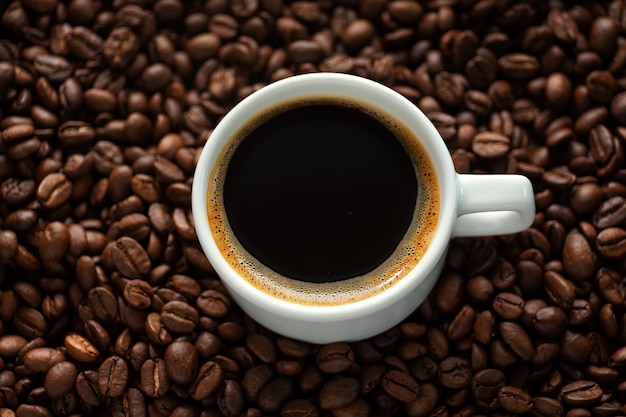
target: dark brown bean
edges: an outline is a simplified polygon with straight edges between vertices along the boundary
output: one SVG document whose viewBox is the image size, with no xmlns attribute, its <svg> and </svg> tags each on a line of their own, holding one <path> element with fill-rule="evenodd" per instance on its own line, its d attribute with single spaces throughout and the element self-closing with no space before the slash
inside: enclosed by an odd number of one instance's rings
<svg viewBox="0 0 626 417">
<path fill-rule="evenodd" d="M 97 384 L 101 394 L 105 398 L 113 398 L 121 396 L 126 388 L 129 377 L 129 371 L 126 362 L 121 358 L 117 356 L 111 356 L 103 361 L 98 370 Z"/>
<path fill-rule="evenodd" d="M 198 370 L 198 351 L 192 343 L 181 340 L 176 340 L 166 348 L 164 358 L 165 364 L 165 368 L 171 381 L 178 384 L 185 385 L 194 381 Z"/>
<path fill-rule="evenodd" d="M 136 308 L 146 308 L 152 305 L 152 288 L 146 281 L 135 279 L 130 281 L 125 285 L 123 293 L 124 298 L 129 305 Z"/>
<path fill-rule="evenodd" d="M 75 380 L 77 376 L 77 368 L 72 362 L 62 361 L 50 367 L 45 376 L 44 384 L 47 394 L 52 398 L 59 398 L 68 393 L 73 389 Z"/>
<path fill-rule="evenodd" d="M 533 407 L 532 397 L 520 388 L 512 386 L 503 386 L 498 391 L 498 401 L 501 407 L 507 411 L 516 414 L 523 414 L 529 412 Z"/>
<path fill-rule="evenodd" d="M 420 392 L 418 383 L 413 377 L 406 373 L 396 370 L 390 370 L 383 375 L 381 381 L 381 387 L 392 397 L 402 402 L 407 403 L 418 398 Z"/>
<path fill-rule="evenodd" d="M 559 273 L 552 271 L 546 271 L 544 276 L 546 292 L 552 301 L 564 310 L 569 310 L 571 307 L 575 298 L 575 294 L 573 285 Z"/>
<path fill-rule="evenodd" d="M 170 384 L 169 378 L 166 369 L 164 360 L 160 358 L 148 359 L 142 365 L 140 370 L 141 386 L 142 391 L 149 397 L 156 398 L 163 396 L 169 390 Z"/>
<path fill-rule="evenodd" d="M 50 209 L 57 208 L 66 202 L 70 197 L 72 193 L 72 185 L 62 173 L 50 173 L 42 180 L 37 189 L 37 198 L 43 207 Z"/>
<path fill-rule="evenodd" d="M 615 227 L 609 227 L 609 228 L 602 230 L 598 235 L 596 239 L 596 246 L 601 255 L 607 258 L 621 258 L 626 252 L 626 232 L 624 229 Z"/>
<path fill-rule="evenodd" d="M 356 378 L 346 377 L 338 377 L 328 382 L 321 387 L 318 401 L 320 409 L 325 410 L 332 410 L 343 407 L 353 402 L 357 397 L 359 392 L 360 384 Z"/>
<path fill-rule="evenodd" d="M 292 380 L 285 377 L 281 377 L 279 376 L 268 382 L 263 388 L 259 394 L 258 403 L 261 409 L 268 413 L 278 412 L 284 404 L 295 396 L 296 392 L 296 388 L 295 384 Z"/>
<path fill-rule="evenodd" d="M 195 380 L 191 386 L 189 392 L 192 398 L 196 400 L 201 400 L 207 398 L 216 391 L 222 382 L 224 373 L 222 367 L 217 363 L 213 361 L 208 361 L 201 366 L 198 372 L 198 374 Z"/>
<path fill-rule="evenodd" d="M 497 295 L 492 303 L 493 311 L 499 316 L 508 320 L 516 320 L 522 316 L 524 309 L 524 300 L 515 294 L 507 292 L 502 292 Z"/>
<path fill-rule="evenodd" d="M 55 364 L 65 361 L 65 355 L 61 352 L 59 350 L 47 347 L 41 347 L 32 349 L 25 353 L 22 360 L 26 367 L 34 372 L 46 372 Z M 7 337 L 4 341 L 6 345 L 10 342 L 16 343 Z M 7 355 L 9 358 L 11 355 Z"/>
<path fill-rule="evenodd" d="M 591 381 L 582 380 L 576 381 L 566 385 L 561 389 L 560 394 L 565 405 L 572 407 L 584 407 L 589 406 L 599 401 L 603 393 L 603 391 L 597 383 Z"/>
<path fill-rule="evenodd" d="M 572 280 L 579 281 L 584 281 L 589 279 L 594 275 L 596 259 L 590 244 L 580 232 L 572 231 L 566 236 L 563 248 L 563 266 L 568 275 Z"/>
<path fill-rule="evenodd" d="M 335 343 L 327 345 L 320 350 L 317 355 L 316 360 L 317 365 L 322 372 L 334 374 L 343 372 L 351 366 L 354 360 L 354 354 L 351 347 L 345 343 Z"/>
<path fill-rule="evenodd" d="M 98 371 L 88 370 L 79 373 L 76 379 L 75 386 L 76 391 L 81 400 L 91 406 L 95 407 L 100 405 L 102 400 L 102 396 L 98 387 Z"/>
<path fill-rule="evenodd" d="M 144 248 L 134 239 L 130 237 L 124 236 L 118 239 L 112 247 L 111 252 L 112 259 L 117 269 L 125 276 L 131 279 L 137 279 L 145 276 L 151 271 L 151 262 Z"/>
<path fill-rule="evenodd" d="M 198 311 L 185 302 L 173 300 L 165 304 L 161 312 L 161 320 L 164 326 L 173 332 L 184 333 L 192 332 L 196 327 L 198 323 L 199 317 Z"/>
<path fill-rule="evenodd" d="M 450 357 L 443 360 L 439 365 L 439 379 L 442 385 L 443 385 L 447 388 L 456 389 L 461 389 L 466 387 L 470 384 L 471 378 L 471 374 L 470 365 L 468 361 L 462 358 L 456 357 Z"/>
</svg>

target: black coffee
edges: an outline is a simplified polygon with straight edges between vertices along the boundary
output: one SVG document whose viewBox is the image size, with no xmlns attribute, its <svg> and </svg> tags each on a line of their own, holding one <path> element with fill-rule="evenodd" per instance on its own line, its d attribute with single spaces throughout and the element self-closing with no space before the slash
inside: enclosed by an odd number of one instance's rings
<svg viewBox="0 0 626 417">
<path fill-rule="evenodd" d="M 338 97 L 314 96 L 277 104 L 253 116 L 228 138 L 212 170 L 207 193 L 207 216 L 213 238 L 226 263 L 250 284 L 265 293 L 290 302 L 309 305 L 339 305 L 368 298 L 395 284 L 412 271 L 424 255 L 437 229 L 440 199 L 437 176 L 427 152 L 418 139 L 404 124 L 385 111 L 369 104 Z"/>
<path fill-rule="evenodd" d="M 418 184 L 414 163 L 394 133 L 378 119 L 358 109 L 332 104 L 316 104 L 288 109 L 263 122 L 247 134 L 234 153 L 227 168 L 223 192 L 223 201 L 231 228 L 243 247 L 267 267 L 289 278 L 315 283 L 340 281 L 370 272 L 389 258 L 405 235 L 413 218 L 418 192 Z"/>
</svg>

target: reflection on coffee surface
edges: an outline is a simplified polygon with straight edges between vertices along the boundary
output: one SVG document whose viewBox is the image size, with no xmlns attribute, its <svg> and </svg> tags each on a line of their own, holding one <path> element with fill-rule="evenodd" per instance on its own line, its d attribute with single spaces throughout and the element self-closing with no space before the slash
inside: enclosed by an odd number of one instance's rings
<svg viewBox="0 0 626 417">
<path fill-rule="evenodd" d="M 439 197 L 436 178 L 430 160 L 413 134 L 392 117 L 379 110 L 358 102 L 317 97 L 281 104 L 254 118 L 231 139 L 212 174 L 208 199 L 211 230 L 227 261 L 256 287 L 287 300 L 308 304 L 339 304 L 369 297 L 404 276 L 419 260 L 429 243 L 436 227 Z"/>
</svg>

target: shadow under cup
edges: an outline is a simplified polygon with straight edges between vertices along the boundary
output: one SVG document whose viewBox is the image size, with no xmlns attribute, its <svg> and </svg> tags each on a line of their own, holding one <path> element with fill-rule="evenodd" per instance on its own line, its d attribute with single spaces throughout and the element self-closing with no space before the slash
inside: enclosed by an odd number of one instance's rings
<svg viewBox="0 0 626 417">
<path fill-rule="evenodd" d="M 382 331 L 403 319 L 425 298 L 437 279 L 450 236 L 455 212 L 456 191 L 453 167 L 446 148 L 434 127 L 412 103 L 386 87 L 365 79 L 337 74 L 316 74 L 294 77 L 270 85 L 244 100 L 220 122 L 203 150 L 194 179 L 193 204 L 194 220 L 202 246 L 210 261 L 235 300 L 246 312 L 262 324 L 279 333 L 306 340 L 309 336 L 301 327 L 303 323 L 321 325 L 331 338 L 345 340 L 362 338 Z M 417 185 L 417 191 L 408 225 L 383 262 L 371 271 L 329 282 L 319 279 L 294 279 L 278 272 L 250 253 L 256 249 L 244 245 L 233 230 L 237 228 L 224 203 L 225 189 L 223 184 L 228 184 L 229 168 L 248 139 L 254 138 L 255 131 L 283 115 L 291 121 L 294 108 L 309 112 L 314 106 L 331 107 L 338 115 L 348 108 L 365 114 L 389 132 L 410 162 Z M 395 219 L 375 211 L 378 226 L 393 223 Z M 369 323 L 358 324 L 358 332 L 349 329 L 355 317 L 368 318 Z M 256 175 L 250 174 L 232 189 L 244 188 Z M 298 179 L 280 172 L 274 178 L 298 183 Z M 275 168 L 276 160 L 260 163 L 261 168 Z M 322 168 L 334 166 L 337 162 L 325 160 L 319 164 Z M 306 132 L 296 135 L 295 141 L 306 142 Z M 358 141 L 348 135 L 347 146 L 354 146 Z M 259 180 L 260 185 L 272 182 L 269 177 Z M 273 159 L 276 152 L 270 149 L 265 155 Z M 380 175 L 369 173 L 366 182 Z M 263 215 L 250 224 L 263 222 Z M 285 194 L 286 185 L 276 195 Z M 325 118 L 317 123 L 323 128 Z M 254 206 L 247 216 L 254 216 Z M 327 181 L 321 188 L 330 188 Z M 318 154 L 326 158 L 324 150 Z M 444 206 L 443 201 L 453 202 Z M 368 127 L 364 131 L 376 130 Z M 328 327 L 331 322 L 335 330 Z"/>
</svg>

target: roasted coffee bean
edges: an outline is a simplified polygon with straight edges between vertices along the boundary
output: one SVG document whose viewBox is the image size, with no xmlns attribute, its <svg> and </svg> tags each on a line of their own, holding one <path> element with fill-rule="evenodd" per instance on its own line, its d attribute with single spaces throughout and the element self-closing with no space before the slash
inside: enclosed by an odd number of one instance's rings
<svg viewBox="0 0 626 417">
<path fill-rule="evenodd" d="M 22 360 L 25 366 L 33 372 L 46 372 L 55 364 L 65 361 L 65 355 L 59 350 L 47 347 L 40 347 L 32 349 L 25 353 Z M 8 345 L 9 339 L 4 339 L 6 340 Z"/>
<path fill-rule="evenodd" d="M 151 262 L 146 252 L 140 244 L 133 238 L 124 236 L 117 239 L 111 250 L 111 254 L 112 260 L 118 270 L 125 276 L 131 279 L 136 279 L 144 277 L 150 272 L 151 266 Z"/>
<path fill-rule="evenodd" d="M 265 364 L 261 364 L 252 367 L 248 370 L 247 370 L 243 376 L 241 385 L 244 393 L 244 397 L 249 401 L 257 401 L 259 393 L 265 384 L 271 380 L 274 374 L 274 372 L 272 368 Z"/>
<path fill-rule="evenodd" d="M 487 159 L 493 159 L 502 157 L 510 150 L 510 141 L 508 137 L 497 132 L 485 131 L 477 134 L 472 141 L 472 151 L 479 157 Z"/>
<path fill-rule="evenodd" d="M 621 258 L 626 252 L 626 230 L 616 227 L 610 227 L 598 233 L 596 240 L 596 246 L 601 255 L 607 258 Z"/>
<path fill-rule="evenodd" d="M 358 379 L 347 377 L 339 377 L 321 386 L 318 403 L 322 410 L 334 410 L 345 406 L 353 402 L 357 398 L 360 385 Z"/>
<path fill-rule="evenodd" d="M 140 382 L 142 391 L 149 397 L 156 398 L 163 396 L 169 390 L 170 382 L 166 369 L 164 360 L 159 358 L 154 359 L 149 359 L 142 364 L 140 372 L 141 382 Z"/>
<path fill-rule="evenodd" d="M 109 322 L 118 318 L 118 305 L 112 290 L 106 287 L 95 287 L 90 290 L 87 295 L 87 305 L 89 306 L 95 317 L 104 322 Z"/>
<path fill-rule="evenodd" d="M 193 278 L 189 276 L 180 274 L 172 275 L 166 284 L 168 288 L 172 289 L 190 299 L 197 299 L 201 295 L 202 289 L 201 285 Z"/>
<path fill-rule="evenodd" d="M 199 317 L 198 312 L 193 307 L 186 303 L 181 301 L 170 301 L 164 305 L 161 314 L 161 320 L 166 328 L 174 332 L 181 333 L 188 333 L 194 330 L 198 323 Z"/>
<path fill-rule="evenodd" d="M 492 304 L 493 309 L 496 314 L 504 319 L 511 320 L 516 320 L 522 316 L 524 309 L 524 300 L 520 297 L 512 293 L 504 292 L 497 294 Z"/>
<path fill-rule="evenodd" d="M 584 363 L 592 352 L 593 347 L 588 339 L 585 335 L 569 330 L 567 330 L 564 334 L 561 340 L 561 349 L 560 353 L 563 358 L 576 363 Z"/>
<path fill-rule="evenodd" d="M 566 328 L 568 318 L 564 311 L 560 308 L 555 306 L 548 306 L 537 311 L 532 320 L 533 329 L 542 337 L 555 338 L 560 337 L 564 332 Z"/>
<path fill-rule="evenodd" d="M 98 387 L 98 371 L 88 370 L 79 373 L 76 378 L 75 387 L 77 393 L 81 400 L 85 402 L 87 405 L 95 407 L 100 405 L 102 401 L 102 396 Z"/>
<path fill-rule="evenodd" d="M 47 372 L 45 378 L 44 385 L 47 395 L 51 398 L 59 398 L 68 393 L 73 389 L 77 374 L 77 368 L 72 362 L 62 361 L 52 366 Z"/>
<path fill-rule="evenodd" d="M 511 54 L 503 55 L 498 61 L 498 66 L 505 76 L 515 79 L 529 79 L 535 75 L 540 69 L 540 65 L 537 59 L 533 56 L 521 53 L 513 53 Z"/>
<path fill-rule="evenodd" d="M 45 318 L 40 311 L 30 307 L 19 307 L 17 310 L 13 320 L 15 326 L 18 332 L 23 336 L 29 339 L 45 336 L 48 330 Z"/>
<path fill-rule="evenodd" d="M 37 189 L 37 198 L 44 208 L 51 209 L 57 208 L 66 202 L 70 197 L 72 193 L 72 185 L 62 173 L 50 173 L 42 180 Z"/>
<path fill-rule="evenodd" d="M 512 386 L 504 386 L 499 388 L 497 396 L 498 398 L 498 402 L 503 409 L 514 414 L 523 414 L 529 412 L 533 407 L 532 397 L 520 388 Z"/>
<path fill-rule="evenodd" d="M 569 277 L 576 281 L 582 281 L 590 279 L 593 275 L 595 270 L 596 259 L 590 244 L 583 235 L 576 231 L 572 231 L 566 236 L 563 248 L 563 266 Z"/>
<path fill-rule="evenodd" d="M 604 201 L 593 215 L 593 224 L 600 229 L 604 229 L 609 227 L 618 226 L 626 220 L 626 198 L 619 196 L 614 196 Z"/>
<path fill-rule="evenodd" d="M 533 414 L 541 417 L 546 416 L 563 416 L 565 412 L 563 405 L 558 401 L 552 398 L 546 397 L 533 397 L 533 408 L 532 412 Z"/>
<path fill-rule="evenodd" d="M 351 347 L 347 344 L 343 343 L 334 343 L 326 346 L 318 352 L 316 360 L 317 365 L 322 372 L 329 373 L 339 373 L 344 371 L 350 367 L 354 360 L 354 354 Z"/>
<path fill-rule="evenodd" d="M 248 348 L 254 355 L 256 357 L 265 363 L 275 363 L 277 354 L 275 345 L 267 336 L 259 334 L 254 334 L 249 336 L 246 340 L 246 345 Z"/>
<path fill-rule="evenodd" d="M 102 396 L 107 399 L 121 396 L 126 388 L 129 377 L 129 371 L 126 363 L 120 356 L 111 356 L 103 361 L 98 370 L 97 386 Z M 143 380 L 143 372 L 142 374 L 142 382 Z"/>
<path fill-rule="evenodd" d="M 560 274 L 554 271 L 545 271 L 544 277 L 546 292 L 550 299 L 561 308 L 568 311 L 571 307 L 575 298 L 575 292 L 572 284 Z"/>
<path fill-rule="evenodd" d="M 6 227 L 13 230 L 17 232 L 25 232 L 30 230 L 34 228 L 37 224 L 39 220 L 37 214 L 34 210 L 24 209 L 20 209 L 13 212 L 6 217 Z"/>
<path fill-rule="evenodd" d="M 621 366 L 625 364 L 626 364 L 626 347 L 622 347 L 618 349 L 608 358 L 608 362 L 609 366 Z"/>
<path fill-rule="evenodd" d="M 499 327 L 500 333 L 505 343 L 520 357 L 525 360 L 530 360 L 534 354 L 534 349 L 532 341 L 528 335 L 521 326 L 513 322 L 502 322 Z"/>
<path fill-rule="evenodd" d="M 10 126 L 3 130 L 0 136 L 0 140 L 5 144 L 10 145 L 21 142 L 34 136 L 35 132 L 35 127 L 31 124 L 23 123 L 25 124 L 17 124 Z"/>
<path fill-rule="evenodd" d="M 494 324 L 493 315 L 490 310 L 485 310 L 477 315 L 474 323 L 473 330 L 476 340 L 484 344 L 488 344 L 491 340 L 493 332 L 493 326 Z"/>
<path fill-rule="evenodd" d="M 434 289 L 435 302 L 438 308 L 447 314 L 454 314 L 462 307 L 463 299 L 463 287 L 464 283 L 461 275 L 453 273 L 444 273 Z"/>
<path fill-rule="evenodd" d="M 31 416 L 44 417 L 52 417 L 53 415 L 51 411 L 47 408 L 40 405 L 20 404 L 15 411 L 15 416 L 20 417 L 27 417 Z"/>
<path fill-rule="evenodd" d="M 18 240 L 15 231 L 9 230 L 0 230 L 0 264 L 5 264 L 11 261 L 16 254 L 18 249 Z"/>
<path fill-rule="evenodd" d="M 200 368 L 197 376 L 195 380 L 191 385 L 189 389 L 189 393 L 194 400 L 201 400 L 207 398 L 216 391 L 222 382 L 224 377 L 224 372 L 221 366 L 217 362 L 211 361 L 206 361 Z"/>
<path fill-rule="evenodd" d="M 89 320 L 84 324 L 85 332 L 88 338 L 92 341 L 94 345 L 101 350 L 106 350 L 111 343 L 110 335 L 103 325 L 98 322 L 94 320 Z"/>
<path fill-rule="evenodd" d="M 622 305 L 626 297 L 626 289 L 623 284 L 620 276 L 617 272 L 607 268 L 602 268 L 595 274 L 595 279 L 599 290 L 605 300 L 616 306 Z"/>
<path fill-rule="evenodd" d="M 224 341 L 228 343 L 238 343 L 243 341 L 245 337 L 245 330 L 242 325 L 232 321 L 228 321 L 218 325 L 217 328 L 217 333 L 222 339 Z"/>
<path fill-rule="evenodd" d="M 463 102 L 463 95 L 467 87 L 467 80 L 460 74 L 444 71 L 436 74 L 433 81 L 434 85 L 435 93 L 441 102 L 452 107 L 457 107 Z"/>
<path fill-rule="evenodd" d="M 280 409 L 281 415 L 293 416 L 320 415 L 314 403 L 306 399 L 299 398 L 289 401 Z"/>
<path fill-rule="evenodd" d="M 469 305 L 465 305 L 450 324 L 447 330 L 447 335 L 450 340 L 455 341 L 462 339 L 464 337 L 471 331 L 475 321 L 476 314 L 473 308 Z"/>
<path fill-rule="evenodd" d="M 564 404 L 570 407 L 586 407 L 597 403 L 603 395 L 603 391 L 597 383 L 591 381 L 579 380 L 568 384 L 563 387 L 560 392 L 561 397 Z"/>
<path fill-rule="evenodd" d="M 17 335 L 4 335 L 0 337 L 0 356 L 4 358 L 8 358 L 15 357 L 24 347 L 28 341 L 24 337 Z"/>
<path fill-rule="evenodd" d="M 612 98 L 616 88 L 616 82 L 614 77 L 609 71 L 601 70 L 597 70 L 589 73 L 586 78 L 585 85 L 591 98 L 601 103 L 608 103 Z"/>
<path fill-rule="evenodd" d="M 103 57 L 108 61 L 112 68 L 118 69 L 122 69 L 129 65 L 130 63 L 135 57 L 140 46 L 140 41 L 131 28 L 122 25 L 111 31 L 111 32 L 104 42 L 102 48 Z"/>
<path fill-rule="evenodd" d="M 24 203 L 35 194 L 36 188 L 37 186 L 34 180 L 23 180 L 21 181 L 13 178 L 9 178 L 0 184 L 0 194 L 9 205 L 19 205 Z"/>
<path fill-rule="evenodd" d="M 267 413 L 271 413 L 276 412 L 282 408 L 282 406 L 295 396 L 296 392 L 296 384 L 290 379 L 279 376 L 268 382 L 263 388 L 259 394 L 258 403 L 261 409 Z M 345 393 L 349 393 L 352 386 L 348 385 L 347 390 L 341 390 Z"/>
<path fill-rule="evenodd" d="M 175 383 L 185 385 L 193 382 L 196 376 L 198 368 L 198 351 L 192 343 L 181 340 L 175 340 L 166 348 L 164 356 L 165 368 L 170 380 Z"/>
<path fill-rule="evenodd" d="M 165 345 L 169 343 L 173 340 L 172 336 L 162 323 L 160 314 L 155 312 L 150 312 L 145 321 L 145 327 L 146 335 L 150 341 L 156 344 L 161 345 Z"/>
<path fill-rule="evenodd" d="M 92 362 L 98 359 L 99 353 L 97 349 L 83 336 L 73 333 L 75 334 L 68 334 L 64 340 L 64 345 L 69 356 L 80 362 Z"/>
<path fill-rule="evenodd" d="M 59 261 L 65 254 L 69 245 L 69 238 L 70 240 L 69 232 L 65 224 L 58 222 L 51 222 L 46 227 L 41 235 L 39 245 L 39 252 L 43 261 Z"/>
<path fill-rule="evenodd" d="M 73 69 L 73 67 L 69 61 L 63 57 L 56 55 L 45 54 L 37 56 L 33 63 L 34 68 L 41 74 L 49 80 L 53 82 L 60 82 L 71 76 Z"/>
<path fill-rule="evenodd" d="M 592 312 L 591 306 L 587 300 L 582 300 L 578 299 L 573 301 L 574 302 L 568 316 L 568 322 L 573 325 L 577 325 L 586 323 L 591 318 Z"/>
<path fill-rule="evenodd" d="M 402 402 L 407 403 L 418 398 L 420 390 L 417 382 L 413 377 L 408 374 L 398 370 L 390 370 L 383 375 L 380 383 L 382 388 L 392 397 Z"/>
<path fill-rule="evenodd" d="M 238 382 L 232 379 L 224 380 L 224 383 L 218 394 L 218 406 L 221 412 L 225 415 L 240 415 L 243 411 L 245 407 L 245 402 L 241 388 Z"/>
<path fill-rule="evenodd" d="M 470 384 L 471 376 L 472 376 L 470 366 L 467 360 L 459 357 L 450 357 L 443 360 L 439 365 L 439 379 L 442 385 L 443 385 L 447 388 L 454 389 L 461 389 L 466 387 Z"/>
<path fill-rule="evenodd" d="M 141 309 L 146 308 L 152 305 L 152 287 L 145 281 L 138 279 L 128 281 L 124 288 L 123 295 L 125 300 L 130 306 Z"/>
<path fill-rule="evenodd" d="M 488 368 L 476 372 L 472 377 L 471 384 L 472 396 L 481 408 L 488 409 L 495 409 L 498 404 L 498 391 L 505 383 L 505 374 L 498 370 L 492 368 Z"/>
<path fill-rule="evenodd" d="M 24 282 L 16 282 L 12 287 L 14 292 L 22 301 L 30 306 L 35 308 L 40 306 L 42 301 L 42 296 L 38 288 L 31 284 Z"/>
</svg>

